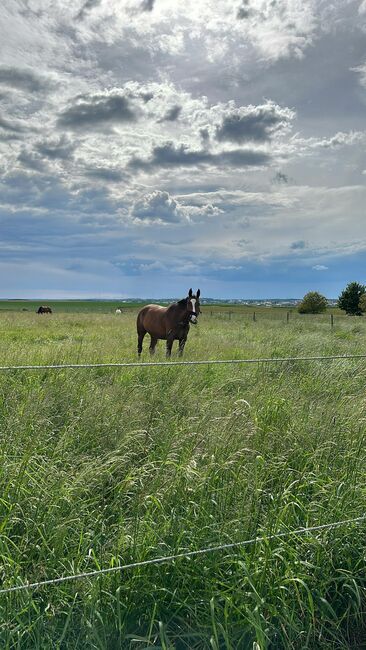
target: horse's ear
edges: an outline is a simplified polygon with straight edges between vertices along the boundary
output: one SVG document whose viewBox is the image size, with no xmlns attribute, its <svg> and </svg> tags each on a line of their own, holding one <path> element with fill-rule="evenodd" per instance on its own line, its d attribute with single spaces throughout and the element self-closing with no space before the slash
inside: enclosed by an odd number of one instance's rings
<svg viewBox="0 0 366 650">
<path fill-rule="evenodd" d="M 192 292 L 192 288 L 189 289 L 188 297 L 191 298 L 193 294 Z"/>
<path fill-rule="evenodd" d="M 200 289 L 198 289 L 196 294 L 197 300 L 200 296 Z"/>
</svg>

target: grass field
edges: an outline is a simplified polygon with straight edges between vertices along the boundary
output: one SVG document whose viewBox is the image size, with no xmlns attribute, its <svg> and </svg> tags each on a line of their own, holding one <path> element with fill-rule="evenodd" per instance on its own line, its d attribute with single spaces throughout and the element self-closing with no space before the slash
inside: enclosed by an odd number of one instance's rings
<svg viewBox="0 0 366 650">
<path fill-rule="evenodd" d="M 1 462 L 0 515 L 0 572 L 2 588 L 151 558 L 359 516 L 366 513 L 365 452 L 366 417 L 366 362 L 345 361 L 224 366 L 0 372 Z M 0 644 L 2 648 L 48 649 L 159 648 L 230 650 L 299 648 L 345 649 L 366 647 L 366 524 L 356 524 L 306 535 L 274 539 L 243 548 L 25 591 L 0 596 Z M 250 313 L 231 308 L 226 310 L 205 308 L 197 328 L 191 328 L 184 359 L 217 359 L 366 353 L 366 319 L 337 316 L 331 329 L 328 316 L 302 317 L 292 314 L 288 324 L 283 309 L 263 311 L 254 323 Z M 131 307 L 118 316 L 111 313 L 56 313 L 51 316 L 2 309 L 0 313 L 0 365 L 136 361 L 135 308 Z M 156 359 L 164 360 L 164 345 L 160 343 Z M 143 360 L 149 360 L 146 340 Z"/>
<path fill-rule="evenodd" d="M 22 300 L 0 300 L 0 312 L 13 312 L 28 311 L 32 313 L 36 312 L 41 305 L 46 305 L 51 307 L 54 313 L 58 314 L 61 313 L 114 313 L 116 309 L 121 307 L 127 309 L 136 308 L 138 303 L 131 301 L 126 303 L 116 300 L 105 300 L 101 301 L 95 300 L 49 300 L 45 299 L 35 300 Z"/>
</svg>

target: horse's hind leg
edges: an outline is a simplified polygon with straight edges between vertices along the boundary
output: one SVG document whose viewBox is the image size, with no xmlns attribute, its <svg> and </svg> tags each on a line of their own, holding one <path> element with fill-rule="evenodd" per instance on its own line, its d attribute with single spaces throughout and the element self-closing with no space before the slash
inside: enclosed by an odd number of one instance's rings
<svg viewBox="0 0 366 650">
<path fill-rule="evenodd" d="M 154 355 L 155 354 L 155 350 L 158 339 L 151 336 L 151 340 L 149 348 L 150 352 L 150 355 Z"/>
<path fill-rule="evenodd" d="M 138 356 L 140 356 L 142 351 L 143 342 L 144 336 L 145 338 L 146 331 L 142 332 L 138 332 Z"/>
</svg>

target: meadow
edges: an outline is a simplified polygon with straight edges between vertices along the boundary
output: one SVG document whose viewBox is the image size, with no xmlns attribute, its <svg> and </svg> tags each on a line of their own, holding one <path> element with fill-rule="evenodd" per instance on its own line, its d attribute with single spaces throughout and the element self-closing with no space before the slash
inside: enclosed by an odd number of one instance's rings
<svg viewBox="0 0 366 650">
<path fill-rule="evenodd" d="M 74 369 L 0 372 L 0 566 L 1 588 L 158 557 L 361 516 L 366 513 L 365 452 L 366 420 L 366 360 L 338 360 L 323 362 L 286 362 L 275 364 L 106 369 Z M 341 649 L 366 647 L 366 522 L 305 534 L 269 539 L 249 546 L 23 591 L 0 595 L 0 644 L 2 648 L 41 649 L 203 649 L 220 650 Z M 253 309 L 204 307 L 198 326 L 191 328 L 185 352 L 186 360 L 359 354 L 366 353 L 366 318 L 337 316 L 331 329 L 328 315 L 304 317 L 292 313 L 288 324 L 284 309 L 261 309 L 253 322 Z M 15 309 L 0 308 L 0 365 L 136 361 L 135 306 L 126 307 L 121 315 L 114 314 L 112 302 L 108 310 L 66 309 L 45 317 Z M 164 360 L 164 344 L 160 342 L 155 360 Z M 142 360 L 149 361 L 147 339 Z"/>
</svg>

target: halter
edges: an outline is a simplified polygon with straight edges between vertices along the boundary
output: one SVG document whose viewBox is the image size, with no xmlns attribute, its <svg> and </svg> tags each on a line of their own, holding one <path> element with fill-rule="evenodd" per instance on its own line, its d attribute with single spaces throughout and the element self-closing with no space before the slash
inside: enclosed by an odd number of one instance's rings
<svg viewBox="0 0 366 650">
<path fill-rule="evenodd" d="M 177 324 L 181 326 L 185 326 L 189 324 L 192 316 L 196 316 L 197 318 L 197 313 L 192 311 L 188 311 L 186 316 L 185 320 L 179 321 Z"/>
<path fill-rule="evenodd" d="M 191 322 L 191 318 L 194 317 L 195 317 L 197 323 L 198 316 L 199 314 L 196 310 L 196 312 L 191 311 L 187 313 L 189 321 L 190 322 Z"/>
</svg>

